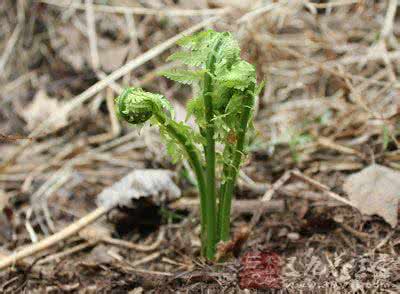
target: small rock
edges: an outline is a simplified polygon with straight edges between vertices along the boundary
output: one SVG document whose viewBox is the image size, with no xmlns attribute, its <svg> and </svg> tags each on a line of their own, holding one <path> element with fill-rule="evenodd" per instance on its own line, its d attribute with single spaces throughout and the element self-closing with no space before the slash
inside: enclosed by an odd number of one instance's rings
<svg viewBox="0 0 400 294">
<path fill-rule="evenodd" d="M 281 229 L 278 231 L 278 237 L 283 237 L 287 235 L 288 233 L 288 229 L 285 227 Z"/>
<path fill-rule="evenodd" d="M 291 232 L 287 234 L 287 238 L 292 241 L 294 241 L 299 240 L 300 236 L 297 232 Z"/>
<path fill-rule="evenodd" d="M 128 294 L 142 294 L 144 290 L 143 289 L 142 287 L 138 287 L 128 292 Z"/>
</svg>

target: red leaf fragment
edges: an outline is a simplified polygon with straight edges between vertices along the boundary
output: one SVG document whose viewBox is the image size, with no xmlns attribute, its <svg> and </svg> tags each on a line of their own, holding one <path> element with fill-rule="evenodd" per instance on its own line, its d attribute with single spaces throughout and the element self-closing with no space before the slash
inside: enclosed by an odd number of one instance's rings
<svg viewBox="0 0 400 294">
<path fill-rule="evenodd" d="M 281 266 L 281 260 L 278 254 L 271 252 L 265 252 L 251 251 L 253 252 L 248 252 L 242 256 L 241 261 L 242 268 L 239 274 L 239 285 L 241 289 L 282 289 Z"/>
</svg>

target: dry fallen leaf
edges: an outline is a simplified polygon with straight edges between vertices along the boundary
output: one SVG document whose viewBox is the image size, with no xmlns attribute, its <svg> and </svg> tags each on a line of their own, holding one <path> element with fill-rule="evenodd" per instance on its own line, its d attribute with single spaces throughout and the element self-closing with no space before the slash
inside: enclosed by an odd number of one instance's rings
<svg viewBox="0 0 400 294">
<path fill-rule="evenodd" d="M 397 224 L 398 212 L 398 205 L 400 198 L 400 172 L 394 170 L 380 165 L 374 164 L 352 175 L 347 178 L 344 184 L 344 191 L 348 194 L 350 199 L 363 214 L 371 215 L 375 214 L 380 216 L 394 228 Z"/>
<path fill-rule="evenodd" d="M 27 128 L 31 131 L 37 127 L 41 123 L 49 118 L 49 117 L 57 115 L 63 111 L 63 103 L 59 102 L 57 99 L 48 97 L 47 93 L 41 88 L 34 97 L 32 102 L 24 109 L 23 109 L 21 114 L 24 119 L 27 123 Z M 67 115 L 58 116 L 58 120 L 52 121 L 51 127 L 55 129 L 61 128 L 67 124 Z"/>
<path fill-rule="evenodd" d="M 90 253 L 90 254 L 85 257 L 85 262 L 92 264 L 98 265 L 99 264 L 111 264 L 114 260 L 107 252 L 110 250 L 115 250 L 113 251 L 117 250 L 114 248 L 109 249 L 109 246 L 108 246 L 101 244 L 95 247 Z"/>
<path fill-rule="evenodd" d="M 90 64 L 90 54 L 87 42 L 87 40 L 77 28 L 70 24 L 66 24 L 57 29 L 57 33 L 55 38 L 51 42 L 53 48 L 57 50 L 59 55 L 65 62 L 69 64 L 77 71 L 81 71 L 85 68 L 86 64 Z"/>
<path fill-rule="evenodd" d="M 171 171 L 158 169 L 141 169 L 133 171 L 111 186 L 103 190 L 97 197 L 98 205 L 106 208 L 120 206 L 131 206 L 132 200 L 141 198 L 142 197 L 156 196 L 161 193 L 165 194 L 170 198 L 176 198 L 180 196 L 181 192 L 172 179 L 173 174 Z M 159 200 L 152 197 L 155 203 L 159 202 Z"/>
<path fill-rule="evenodd" d="M 92 59 L 88 45 L 88 40 L 74 25 L 66 25 L 57 29 L 57 37 L 52 42 L 53 48 L 57 48 L 58 54 L 65 62 L 69 64 L 77 71 L 81 71 L 92 64 Z M 117 69 L 123 65 L 129 51 L 130 47 L 124 44 L 120 44 L 116 45 L 116 42 L 111 41 L 106 38 L 102 38 L 99 34 L 96 44 L 99 56 L 100 65 L 103 70 L 108 73 Z M 118 24 L 115 24 L 118 28 Z"/>
<path fill-rule="evenodd" d="M 113 71 L 117 69 L 122 66 L 124 62 L 129 51 L 129 47 L 128 46 L 122 45 L 123 46 L 118 46 L 108 47 L 99 51 L 100 62 L 103 70 L 108 73 Z"/>
</svg>

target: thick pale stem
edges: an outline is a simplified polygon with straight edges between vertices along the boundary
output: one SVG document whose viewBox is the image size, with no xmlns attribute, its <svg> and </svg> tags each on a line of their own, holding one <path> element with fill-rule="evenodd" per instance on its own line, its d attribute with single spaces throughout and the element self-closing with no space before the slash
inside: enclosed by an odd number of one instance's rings
<svg viewBox="0 0 400 294">
<path fill-rule="evenodd" d="M 218 230 L 219 234 L 218 239 L 224 241 L 229 240 L 230 228 L 230 217 L 232 198 L 233 191 L 237 176 L 243 156 L 247 130 L 249 122 L 251 117 L 254 100 L 253 92 L 250 88 L 248 95 L 244 98 L 243 105 L 243 111 L 241 116 L 240 127 L 237 131 L 237 140 L 236 147 L 233 154 L 233 158 L 232 165 L 226 167 L 228 177 L 223 185 L 221 189 L 223 193 L 221 196 L 219 208 L 219 226 Z"/>
</svg>

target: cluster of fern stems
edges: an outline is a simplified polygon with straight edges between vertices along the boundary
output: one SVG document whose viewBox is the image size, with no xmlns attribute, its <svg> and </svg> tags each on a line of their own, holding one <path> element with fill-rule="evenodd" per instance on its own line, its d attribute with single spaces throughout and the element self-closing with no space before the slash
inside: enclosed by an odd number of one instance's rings
<svg viewBox="0 0 400 294">
<path fill-rule="evenodd" d="M 246 153 L 249 131 L 252 127 L 252 117 L 255 100 L 261 87 L 256 86 L 255 67 L 240 58 L 240 47 L 230 33 L 208 30 L 182 39 L 179 43 L 184 49 L 170 56 L 168 60 L 178 60 L 188 67 L 184 69 L 173 69 L 162 74 L 170 79 L 185 84 L 192 84 L 197 91 L 197 96 L 189 101 L 187 107 L 188 118 L 193 115 L 199 128 L 193 129 L 184 123 L 174 120 L 174 112 L 168 101 L 163 95 L 147 92 L 139 88 L 127 88 L 116 100 L 117 112 L 120 117 L 133 124 L 141 124 L 147 121 L 159 126 L 161 134 L 167 145 L 167 150 L 175 160 L 179 160 L 183 154 L 189 162 L 195 174 L 200 197 L 202 255 L 211 260 L 215 258 L 217 242 L 230 240 L 230 220 L 232 197 L 239 169 Z"/>
</svg>

